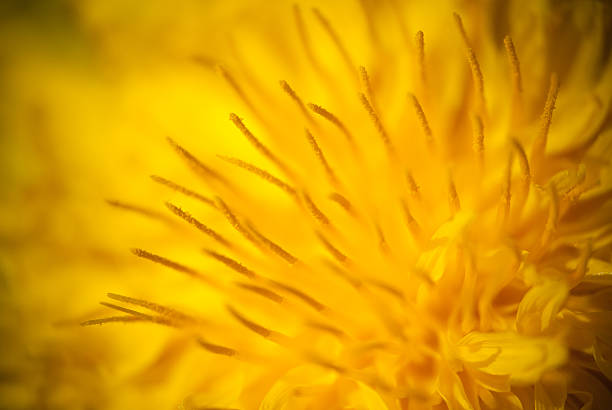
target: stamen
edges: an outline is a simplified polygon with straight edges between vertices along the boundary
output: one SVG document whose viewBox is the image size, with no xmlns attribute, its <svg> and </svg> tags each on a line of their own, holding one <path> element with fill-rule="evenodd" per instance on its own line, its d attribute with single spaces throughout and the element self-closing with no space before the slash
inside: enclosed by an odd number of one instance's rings
<svg viewBox="0 0 612 410">
<path fill-rule="evenodd" d="M 346 212 L 352 215 L 354 214 L 354 211 L 352 205 L 348 199 L 342 195 L 336 192 L 335 192 L 331 194 L 330 193 L 329 198 L 340 205 Z"/>
<path fill-rule="evenodd" d="M 417 31 L 415 38 L 417 53 L 417 64 L 420 82 L 422 87 L 425 88 L 426 86 L 426 79 L 425 60 L 424 37 L 423 31 Z"/>
<path fill-rule="evenodd" d="M 237 231 L 250 242 L 259 248 L 261 244 L 253 236 L 238 220 L 234 213 L 230 209 L 227 205 L 220 197 L 216 197 L 217 203 L 220 209 L 233 228 Z"/>
<path fill-rule="evenodd" d="M 420 193 L 420 189 L 415 180 L 411 171 L 407 170 L 406 173 L 406 178 L 408 185 L 409 191 L 411 196 L 416 199 L 421 199 Z"/>
<path fill-rule="evenodd" d="M 316 71 L 320 71 L 320 66 L 314 55 L 311 43 L 304 22 L 301 11 L 298 5 L 294 4 L 293 10 L 294 14 L 295 23 L 297 27 L 299 36 L 306 55 L 311 64 L 312 64 Z"/>
<path fill-rule="evenodd" d="M 284 298 L 276 293 L 266 288 L 258 286 L 237 282 L 235 285 L 246 290 L 253 292 L 273 301 L 280 304 L 284 301 Z"/>
<path fill-rule="evenodd" d="M 323 235 L 318 232 L 317 231 L 317 236 L 321 241 L 334 258 L 340 262 L 345 264 L 349 262 L 349 258 L 326 239 Z"/>
<path fill-rule="evenodd" d="M 196 199 L 213 207 L 217 207 L 216 206 L 213 200 L 188 189 L 173 182 L 163 178 L 155 175 L 150 175 L 151 179 L 156 182 L 169 188 L 185 195 Z"/>
<path fill-rule="evenodd" d="M 422 232 L 420 227 L 418 223 L 412 215 L 406 201 L 402 200 L 401 202 L 404 213 L 406 220 L 407 225 L 412 235 L 415 240 L 420 241 L 422 237 Z"/>
<path fill-rule="evenodd" d="M 238 355 L 238 351 L 234 350 L 234 349 L 219 345 L 210 343 L 201 338 L 197 338 L 197 342 L 206 350 L 214 354 L 226 356 L 231 357 Z"/>
<path fill-rule="evenodd" d="M 306 108 L 303 102 L 293 89 L 289 85 L 286 81 L 282 80 L 280 82 L 281 87 L 291 98 L 296 104 L 304 116 L 309 122 L 313 123 L 314 119 L 310 113 Z"/>
<path fill-rule="evenodd" d="M 379 249 L 385 254 L 389 254 L 390 250 L 389 246 L 382 229 L 378 224 L 376 224 L 376 228 L 378 237 Z"/>
<path fill-rule="evenodd" d="M 243 134 L 248 140 L 258 151 L 281 169 L 286 174 L 290 174 L 290 173 L 286 165 L 279 159 L 263 144 L 258 140 L 244 124 L 242 120 L 235 113 L 230 113 L 230 119 Z"/>
<path fill-rule="evenodd" d="M 80 325 L 84 327 L 87 326 L 100 325 L 110 323 L 114 323 L 118 322 L 123 323 L 134 322 L 145 321 L 149 321 L 142 317 L 138 317 L 130 315 L 128 316 L 114 316 L 105 318 L 88 320 L 80 323 Z"/>
<path fill-rule="evenodd" d="M 242 314 L 237 311 L 232 307 L 228 305 L 226 307 L 230 314 L 235 318 L 243 325 L 250 330 L 264 337 L 264 338 L 268 338 L 272 335 L 272 331 L 269 329 L 257 324 L 243 316 Z"/>
<path fill-rule="evenodd" d="M 292 294 L 297 297 L 316 310 L 320 312 L 326 309 L 326 306 L 304 292 L 300 290 L 273 280 L 270 280 L 270 283 L 279 288 L 287 292 Z"/>
<path fill-rule="evenodd" d="M 388 293 L 403 302 L 406 300 L 404 293 L 400 290 L 389 284 L 379 280 L 373 279 L 369 279 L 365 282 L 368 284 L 378 288 Z"/>
<path fill-rule="evenodd" d="M 306 325 L 311 328 L 329 333 L 341 339 L 345 339 L 347 338 L 347 334 L 339 328 L 325 324 L 316 322 L 307 322 Z"/>
<path fill-rule="evenodd" d="M 521 177 L 524 183 L 529 187 L 531 179 L 530 168 L 528 159 L 524 149 L 518 140 L 513 138 L 512 141 L 513 146 L 517 152 L 518 156 L 519 167 L 521 172 Z"/>
<path fill-rule="evenodd" d="M 352 144 L 354 140 L 352 136 L 348 130 L 340 120 L 333 114 L 322 107 L 311 103 L 306 104 L 310 110 L 321 116 L 336 126 L 345 136 L 348 141 Z"/>
<path fill-rule="evenodd" d="M 522 80 L 521 76 L 519 60 L 517 56 L 513 42 L 510 36 L 506 35 L 504 39 L 504 43 L 512 73 L 512 77 L 513 87 L 516 93 L 519 94 L 522 92 Z"/>
<path fill-rule="evenodd" d="M 588 262 L 591 257 L 593 249 L 593 240 L 588 238 L 586 245 L 582 250 L 580 255 L 576 269 L 570 276 L 570 283 L 572 287 L 578 284 L 584 277 L 587 271 L 588 267 Z"/>
<path fill-rule="evenodd" d="M 215 231 L 202 223 L 188 213 L 184 211 L 180 208 L 168 202 L 164 203 L 168 209 L 173 213 L 193 226 L 203 233 L 220 243 L 227 247 L 231 247 L 231 245 L 225 238 Z"/>
<path fill-rule="evenodd" d="M 395 152 L 393 146 L 385 129 L 382 124 L 381 120 L 372 107 L 370 103 L 364 94 L 360 92 L 359 96 L 362 104 L 368 113 L 386 147 L 389 153 Z"/>
<path fill-rule="evenodd" d="M 337 185 L 338 181 L 334 173 L 326 159 L 321 149 L 313 135 L 312 135 L 308 129 L 305 129 L 305 133 L 308 140 L 319 161 L 323 167 L 332 185 Z"/>
<path fill-rule="evenodd" d="M 337 33 L 336 33 L 328 19 L 317 9 L 313 7 L 312 11 L 328 35 L 332 40 L 347 67 L 348 72 L 354 73 L 354 65 L 346 49 L 342 43 Z"/>
<path fill-rule="evenodd" d="M 453 13 L 454 17 L 456 23 L 468 55 L 468 58 L 476 91 L 479 97 L 480 109 L 484 112 L 485 107 L 484 86 L 484 79 L 481 71 L 480 66 L 473 49 L 471 46 L 462 22 L 461 17 L 457 13 Z"/>
<path fill-rule="evenodd" d="M 549 129 L 552 121 L 552 117 L 559 89 L 559 80 L 557 74 L 553 73 L 550 78 L 550 84 L 544 109 L 540 119 L 540 125 L 539 130 L 532 147 L 531 160 L 532 165 L 539 164 L 545 153 L 546 146 Z"/>
<path fill-rule="evenodd" d="M 175 150 L 186 162 L 193 171 L 206 179 L 210 177 L 218 180 L 226 184 L 229 182 L 221 175 L 217 172 L 211 168 L 205 165 L 189 152 L 182 147 L 173 140 L 167 136 L 167 140 L 169 143 Z"/>
<path fill-rule="evenodd" d="M 166 215 L 160 213 L 154 210 L 148 209 L 143 207 L 122 202 L 115 200 L 106 200 L 105 202 L 112 207 L 131 212 L 145 216 L 149 218 L 160 220 L 164 222 L 168 222 L 173 223 Z"/>
<path fill-rule="evenodd" d="M 204 252 L 222 263 L 238 273 L 247 277 L 251 280 L 259 276 L 256 273 L 246 267 L 237 261 L 228 257 L 218 253 L 212 250 L 204 249 Z"/>
<path fill-rule="evenodd" d="M 449 178 L 449 183 L 448 187 L 449 191 L 449 207 L 453 215 L 455 214 L 461 209 L 460 202 L 456 189 L 456 187 L 453 179 L 451 175 Z"/>
<path fill-rule="evenodd" d="M 179 263 L 175 262 L 163 257 L 138 248 L 134 248 L 130 250 L 135 256 L 152 261 L 152 262 L 160 264 L 169 268 L 186 274 L 192 276 L 201 278 L 202 277 L 200 273 L 193 269 L 185 266 Z"/>
<path fill-rule="evenodd" d="M 296 190 L 287 183 L 274 176 L 268 172 L 262 169 L 251 164 L 236 158 L 221 156 L 219 155 L 218 157 L 223 160 L 227 162 L 237 166 L 250 172 L 256 175 L 278 187 L 287 193 L 291 196 L 295 198 L 297 195 Z"/>
<path fill-rule="evenodd" d="M 106 307 L 125 313 L 138 317 L 148 320 L 149 320 L 153 317 L 151 316 L 143 313 L 130 309 L 120 306 L 106 302 L 100 302 L 100 304 Z"/>
<path fill-rule="evenodd" d="M 377 111 L 376 104 L 373 95 L 371 83 L 368 74 L 364 66 L 359 66 L 359 70 L 362 87 L 368 99 L 375 111 Z"/>
<path fill-rule="evenodd" d="M 138 306 L 145 308 L 162 315 L 183 321 L 194 321 L 195 319 L 183 313 L 168 307 L 157 304 L 152 302 L 116 294 L 108 293 L 107 296 L 111 299 Z"/>
<path fill-rule="evenodd" d="M 550 203 L 548 215 L 544 231 L 542 235 L 541 244 L 541 249 L 544 249 L 544 246 L 549 243 L 549 242 L 557 228 L 558 221 L 559 217 L 559 204 L 558 193 L 555 185 L 551 183 L 549 188 L 550 194 Z"/>
<path fill-rule="evenodd" d="M 414 94 L 409 94 L 409 98 L 410 98 L 415 110 L 417 116 L 426 139 L 426 141 L 429 147 L 432 147 L 434 143 L 433 135 L 424 112 L 417 98 Z"/>
<path fill-rule="evenodd" d="M 266 247 L 286 261 L 291 265 L 296 264 L 299 260 L 294 256 L 285 250 L 279 245 L 269 239 L 256 229 L 252 224 L 247 221 L 247 226 L 257 237 Z"/>
<path fill-rule="evenodd" d="M 479 166 L 482 167 L 484 164 L 484 129 L 482 120 L 479 115 L 475 115 L 472 117 L 473 139 L 473 149 L 478 159 Z"/>
<path fill-rule="evenodd" d="M 361 7 L 367 24 L 369 36 L 372 42 L 372 46 L 374 50 L 380 50 L 380 44 L 379 37 L 377 33 L 372 14 L 372 12 L 369 8 L 368 1 L 366 0 L 360 0 Z"/>
<path fill-rule="evenodd" d="M 323 225 L 328 226 L 330 225 L 330 221 L 327 217 L 315 204 L 307 193 L 303 192 L 302 195 L 304 199 L 307 208 L 316 219 Z"/>
<path fill-rule="evenodd" d="M 511 201 L 511 186 L 512 164 L 512 156 L 510 156 L 506 168 L 506 177 L 503 184 L 502 193 L 501 209 L 502 215 L 502 223 L 505 227 L 510 213 Z"/>
<path fill-rule="evenodd" d="M 260 114 L 254 105 L 247 96 L 242 88 L 231 74 L 222 66 L 218 64 L 217 71 L 236 93 L 242 102 L 254 113 L 256 117 L 260 118 Z"/>
</svg>

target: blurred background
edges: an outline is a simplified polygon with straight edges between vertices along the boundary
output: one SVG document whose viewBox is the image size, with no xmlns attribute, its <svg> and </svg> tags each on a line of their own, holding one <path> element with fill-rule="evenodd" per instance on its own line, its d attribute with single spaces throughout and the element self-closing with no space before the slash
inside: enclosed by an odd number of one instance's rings
<svg viewBox="0 0 612 410">
<path fill-rule="evenodd" d="M 244 64 L 274 87 L 285 72 L 298 76 L 304 65 L 287 49 L 299 42 L 292 18 L 292 1 L 282 1 L 272 7 L 264 0 L 188 0 L 173 2 L 158 0 L 1 0 L 0 5 L 0 338 L 0 409 L 49 409 L 148 408 L 176 408 L 176 397 L 186 397 L 192 389 L 230 377 L 227 367 L 205 380 L 194 381 L 193 374 L 212 360 L 200 352 L 172 366 L 184 366 L 185 372 L 171 372 L 166 362 L 155 363 L 160 351 L 171 355 L 180 340 L 168 339 L 167 329 L 143 325 L 82 329 L 77 324 L 100 313 L 96 303 L 108 292 L 147 294 L 143 288 L 174 290 L 189 287 L 182 278 L 147 277 L 126 249 L 164 244 L 167 248 L 180 247 L 180 241 L 168 233 L 177 227 L 158 215 L 168 191 L 149 181 L 152 173 L 189 181 L 190 175 L 164 139 L 171 136 L 207 159 L 224 150 L 245 150 L 246 142 L 228 137 L 228 113 L 236 107 L 244 112 L 244 105 L 214 71 L 215 63 Z M 310 1 L 308 5 L 324 5 L 343 35 L 357 45 L 366 43 L 368 23 L 361 8 L 373 2 L 338 2 Z M 438 8 L 425 7 L 406 17 L 410 28 L 424 28 L 430 38 L 444 38 L 452 28 L 435 16 L 466 7 L 467 1 L 446 1 Z M 550 52 L 551 65 L 563 69 L 569 42 L 558 40 L 559 53 Z M 145 207 L 147 215 L 124 212 L 108 204 L 109 199 Z M 500 41 L 511 18 L 492 21 L 487 30 Z M 372 63 L 374 54 L 359 45 L 351 50 L 356 61 Z M 573 8 L 567 15 L 575 20 L 570 25 L 581 28 L 591 23 Z M 377 21 L 388 22 L 397 2 L 389 1 Z M 390 40 L 383 39 L 381 44 L 393 53 L 393 42 L 402 37 L 397 27 Z M 502 2 L 490 2 L 499 15 L 512 16 Z M 563 21 L 554 21 L 542 31 L 563 32 Z M 537 9 L 542 2 L 530 2 L 536 22 L 546 13 Z M 128 377 L 139 388 L 128 390 L 123 380 Z M 137 369 L 147 367 L 153 370 L 140 377 Z M 227 389 L 224 394 L 234 398 L 238 393 Z M 611 47 L 596 45 L 606 55 Z M 495 53 L 504 53 L 498 40 Z M 323 91 L 318 101 L 326 102 Z"/>
</svg>

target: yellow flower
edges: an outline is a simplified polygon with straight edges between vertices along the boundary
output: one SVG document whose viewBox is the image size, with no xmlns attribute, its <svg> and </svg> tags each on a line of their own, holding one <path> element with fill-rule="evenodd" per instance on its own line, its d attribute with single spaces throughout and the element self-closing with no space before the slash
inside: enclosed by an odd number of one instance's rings
<svg viewBox="0 0 612 410">
<path fill-rule="evenodd" d="M 85 68 L 72 68 L 84 78 L 60 72 L 43 90 L 71 108 L 34 110 L 36 123 L 47 124 L 32 134 L 44 141 L 49 128 L 73 134 L 66 159 L 59 155 L 54 182 L 80 194 L 40 196 L 39 200 L 56 199 L 40 219 L 58 225 L 17 247 L 8 275 L 10 308 L 24 317 L 22 325 L 7 316 L 2 325 L 17 334 L 9 350 L 14 358 L 5 373 L 28 382 L 7 384 L 7 405 L 17 408 L 351 409 L 605 409 L 612 400 L 612 204 L 610 103 L 612 88 L 609 36 L 612 26 L 609 7 L 599 2 L 438 2 L 434 4 L 364 1 L 316 5 L 250 5 L 189 2 L 169 12 L 160 1 L 137 10 L 114 2 L 95 2 L 73 8 L 86 36 L 74 53 L 93 52 Z M 93 124 L 119 135 L 106 144 L 78 134 L 103 135 Z M 51 276 L 39 272 L 46 262 L 24 263 L 30 255 L 49 256 Z M 28 60 L 15 78 L 35 76 L 40 68 Z M 93 98 L 91 112 L 78 107 L 83 89 Z M 70 232 L 65 230 L 66 221 L 83 221 Z M 104 297 L 101 307 L 92 309 L 94 297 Z M 36 326 L 41 317 L 55 326 Z M 112 122 L 95 119 L 106 111 Z M 72 178 L 89 187 L 74 189 Z M 12 220 L 16 231 L 31 232 Z M 134 255 L 117 256 L 128 246 Z M 230 25 L 231 38 L 220 35 Z M 112 197 L 104 204 L 91 198 Z"/>
</svg>

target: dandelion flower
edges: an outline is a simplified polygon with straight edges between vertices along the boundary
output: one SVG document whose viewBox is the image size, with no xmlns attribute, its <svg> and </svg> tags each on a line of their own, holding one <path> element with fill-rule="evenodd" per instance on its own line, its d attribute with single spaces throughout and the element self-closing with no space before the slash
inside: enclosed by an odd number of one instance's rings
<svg viewBox="0 0 612 410">
<path fill-rule="evenodd" d="M 241 30 L 237 24 L 227 50 L 189 54 L 194 68 L 215 76 L 220 100 L 206 102 L 227 113 L 203 136 L 192 138 L 170 130 L 161 158 L 184 166 L 168 176 L 150 168 L 150 181 L 124 180 L 124 188 L 150 183 L 157 193 L 137 201 L 110 198 L 106 204 L 135 220 L 162 225 L 161 234 L 133 244 L 130 283 L 120 292 L 109 288 L 100 308 L 78 315 L 85 328 L 62 327 L 92 340 L 110 329 L 134 339 L 133 350 L 147 349 L 148 337 L 168 339 L 145 359 L 127 360 L 119 393 L 102 406 L 139 408 L 144 390 L 168 406 L 190 409 L 606 409 L 612 402 L 612 219 L 612 131 L 609 120 L 612 73 L 609 56 L 610 8 L 601 2 L 471 3 L 433 5 L 362 1 L 351 4 L 272 6 L 281 31 L 268 27 L 263 18 Z"/>
</svg>

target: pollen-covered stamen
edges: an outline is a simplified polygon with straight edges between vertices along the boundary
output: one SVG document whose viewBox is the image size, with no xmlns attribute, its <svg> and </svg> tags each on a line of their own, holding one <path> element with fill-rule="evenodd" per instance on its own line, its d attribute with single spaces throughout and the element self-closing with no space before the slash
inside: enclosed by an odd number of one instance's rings
<svg viewBox="0 0 612 410">
<path fill-rule="evenodd" d="M 475 89 L 477 94 L 480 107 L 479 108 L 484 115 L 485 107 L 484 80 L 480 66 L 465 30 L 461 17 L 457 13 L 453 13 L 454 18 L 459 31 L 467 53 L 468 61 L 469 62 L 473 80 Z"/>
<path fill-rule="evenodd" d="M 253 235 L 250 231 L 245 228 L 228 206 L 220 197 L 216 197 L 217 204 L 219 208 L 222 212 L 232 227 L 242 235 L 246 239 L 258 248 L 262 246 L 257 239 Z"/>
<path fill-rule="evenodd" d="M 417 55 L 417 67 L 419 79 L 422 88 L 426 90 L 426 83 L 425 56 L 425 51 L 424 36 L 423 32 L 419 30 L 415 36 L 415 40 Z"/>
<path fill-rule="evenodd" d="M 344 264 L 349 263 L 350 259 L 342 252 L 335 246 L 324 236 L 320 233 L 316 231 L 316 234 L 319 239 L 334 258 L 338 261 Z"/>
<path fill-rule="evenodd" d="M 249 291 L 256 294 L 273 301 L 276 303 L 283 303 L 284 298 L 275 292 L 266 288 L 259 286 L 249 284 L 240 282 L 235 282 L 236 286 Z"/>
<path fill-rule="evenodd" d="M 331 223 L 329 219 L 320 209 L 313 201 L 309 195 L 303 191 L 302 196 L 307 209 L 315 218 L 318 222 L 325 226 L 330 227 Z"/>
<path fill-rule="evenodd" d="M 338 180 L 335 174 L 329 164 L 316 140 L 309 130 L 305 129 L 306 138 L 307 138 L 317 158 L 323 167 L 329 180 L 331 184 L 335 186 L 338 184 Z"/>
<path fill-rule="evenodd" d="M 379 248 L 383 254 L 387 254 L 390 253 L 390 248 L 383 231 L 379 224 L 376 224 L 376 229 L 378 238 L 378 242 Z"/>
<path fill-rule="evenodd" d="M 460 201 L 452 175 L 449 175 L 448 182 L 448 193 L 449 207 L 452 215 L 456 214 L 461 208 Z"/>
<path fill-rule="evenodd" d="M 211 178 L 215 179 L 227 185 L 228 181 L 221 175 L 217 172 L 211 168 L 204 164 L 193 155 L 169 137 L 167 137 L 167 141 L 174 149 L 179 155 L 195 173 L 207 180 Z"/>
<path fill-rule="evenodd" d="M 171 308 L 141 299 L 138 299 L 121 295 L 112 293 L 107 293 L 108 298 L 137 306 L 139 306 L 157 313 L 164 316 L 174 319 L 182 321 L 189 322 L 195 321 L 195 319 L 183 313 Z"/>
<path fill-rule="evenodd" d="M 211 343 L 198 336 L 197 341 L 200 346 L 211 353 L 231 357 L 238 356 L 238 351 L 234 349 L 224 346 L 216 344 Z"/>
<path fill-rule="evenodd" d="M 302 291 L 296 288 L 279 282 L 274 280 L 267 280 L 270 284 L 282 290 L 295 296 L 314 309 L 319 312 L 321 312 L 327 309 L 327 307 L 313 297 Z"/>
<path fill-rule="evenodd" d="M 110 303 L 106 302 L 100 302 L 101 305 L 121 312 L 138 317 L 149 320 L 152 319 L 152 316 L 134 310 Z"/>
<path fill-rule="evenodd" d="M 534 140 L 531 153 L 531 162 L 534 169 L 534 174 L 538 174 L 538 168 L 542 166 L 542 161 L 544 158 L 548 135 L 551 123 L 557 97 L 559 90 L 559 80 L 557 74 L 553 73 L 550 78 L 550 84 L 544 109 L 540 119 L 540 123 L 538 132 Z"/>
<path fill-rule="evenodd" d="M 500 207 L 501 218 L 501 225 L 505 227 L 508 222 L 511 206 L 511 192 L 512 162 L 512 157 L 510 154 L 507 164 L 505 172 L 505 177 L 503 183 Z"/>
<path fill-rule="evenodd" d="M 297 198 L 297 193 L 295 189 L 287 183 L 274 176 L 268 172 L 256 166 L 242 160 L 235 158 L 223 156 L 219 155 L 218 157 L 223 160 L 231 164 L 235 165 L 252 173 L 258 176 L 283 190 L 293 198 Z"/>
<path fill-rule="evenodd" d="M 195 192 L 171 181 L 156 175 L 151 175 L 151 179 L 161 185 L 163 185 L 173 190 L 191 198 L 197 199 L 197 200 L 213 207 L 214 208 L 216 207 L 215 202 L 211 199 Z"/>
<path fill-rule="evenodd" d="M 321 68 L 319 63 L 315 57 L 312 47 L 311 41 L 308 35 L 300 7 L 296 4 L 294 4 L 293 9 L 294 18 L 300 40 L 305 53 L 307 58 L 315 71 L 321 73 Z"/>
<path fill-rule="evenodd" d="M 374 110 L 367 98 L 363 93 L 359 93 L 359 97 L 361 102 L 363 106 L 367 112 L 377 131 L 383 142 L 389 154 L 394 154 L 394 148 L 392 143 L 387 132 L 384 127 L 378 115 Z"/>
<path fill-rule="evenodd" d="M 523 204 L 524 200 L 525 201 L 530 188 L 531 182 L 531 173 L 528 159 L 525 151 L 519 141 L 513 138 L 511 141 L 514 148 L 517 154 L 522 184 L 521 195 L 519 199 L 519 203 Z"/>
<path fill-rule="evenodd" d="M 588 269 L 588 262 L 592 255 L 593 249 L 593 240 L 589 238 L 586 243 L 584 247 L 581 251 L 575 271 L 569 276 L 569 283 L 570 287 L 576 286 L 584 277 Z"/>
<path fill-rule="evenodd" d="M 361 9 L 363 13 L 367 26 L 370 39 L 372 43 L 373 50 L 380 50 L 380 38 L 377 32 L 376 27 L 374 20 L 372 11 L 368 0 L 360 0 Z"/>
<path fill-rule="evenodd" d="M 329 197 L 332 201 L 336 202 L 339 205 L 348 213 L 355 216 L 355 212 L 351 203 L 347 198 L 340 194 L 336 192 L 333 193 L 329 195 Z"/>
<path fill-rule="evenodd" d="M 422 232 L 420 227 L 418 223 L 411 213 L 408 205 L 406 201 L 402 200 L 401 203 L 407 225 L 414 239 L 418 242 L 422 241 Z"/>
<path fill-rule="evenodd" d="M 286 81 L 282 80 L 281 79 L 280 84 L 281 88 L 285 91 L 298 107 L 300 111 L 304 116 L 310 123 L 314 123 L 314 120 L 310 112 L 307 110 L 305 105 L 301 99 L 297 94 L 290 86 Z"/>
<path fill-rule="evenodd" d="M 202 276 L 199 272 L 194 269 L 188 267 L 179 263 L 147 251 L 141 249 L 135 248 L 130 250 L 132 253 L 140 258 L 147 259 L 153 262 L 157 263 L 166 267 L 185 274 L 196 277 L 201 278 Z"/>
<path fill-rule="evenodd" d="M 218 64 L 216 68 L 219 74 L 234 91 L 240 99 L 245 105 L 257 118 L 261 120 L 262 118 L 255 106 L 246 94 L 244 90 L 238 83 L 235 79 L 228 71 L 226 68 Z"/>
<path fill-rule="evenodd" d="M 115 200 L 106 200 L 106 203 L 112 207 L 126 211 L 132 212 L 152 219 L 156 219 L 168 223 L 172 223 L 174 222 L 163 214 L 153 210 L 137 205 L 130 204 L 123 202 Z"/>
<path fill-rule="evenodd" d="M 323 323 L 307 321 L 304 324 L 309 327 L 316 330 L 331 334 L 337 337 L 338 339 L 345 340 L 349 338 L 347 334 L 342 330 L 334 326 L 328 325 Z"/>
<path fill-rule="evenodd" d="M 484 155 L 485 151 L 484 142 L 484 128 L 482 119 L 478 114 L 472 116 L 473 143 L 473 150 L 477 158 L 478 164 L 481 170 L 481 172 L 484 165 Z"/>
<path fill-rule="evenodd" d="M 193 226 L 197 229 L 221 244 L 227 247 L 233 247 L 225 238 L 215 231 L 199 221 L 187 212 L 169 202 L 164 203 L 168 209 L 173 213 Z"/>
<path fill-rule="evenodd" d="M 364 66 L 359 66 L 359 71 L 361 83 L 361 86 L 363 90 L 365 95 L 375 111 L 379 110 L 378 109 L 376 102 L 374 98 L 371 82 L 367 71 Z"/>
<path fill-rule="evenodd" d="M 171 181 L 156 175 L 150 175 L 151 179 L 156 182 L 184 195 L 198 200 L 204 203 L 213 207 L 217 207 L 216 206 L 215 202 L 211 199 L 193 191 L 186 188 Z"/>
<path fill-rule="evenodd" d="M 433 134 L 421 105 L 417 98 L 414 94 L 409 94 L 408 96 L 413 106 L 418 119 L 420 125 L 425 137 L 427 144 L 429 148 L 433 148 L 434 142 Z"/>
<path fill-rule="evenodd" d="M 341 121 L 333 114 L 324 108 L 316 104 L 308 103 L 307 105 L 309 109 L 310 109 L 314 112 L 330 122 L 338 128 L 345 136 L 348 142 L 352 144 L 355 142 L 351 134 Z"/>
<path fill-rule="evenodd" d="M 536 258 L 540 257 L 544 251 L 545 247 L 548 245 L 554 234 L 557 228 L 559 217 L 559 203 L 558 192 L 555 184 L 551 183 L 549 186 L 550 201 L 548 215 L 545 226 L 544 231 L 542 235 L 540 243 L 540 247 L 535 254 Z"/>
<path fill-rule="evenodd" d="M 291 265 L 295 264 L 300 261 L 294 256 L 279 245 L 268 238 L 264 235 L 251 223 L 247 221 L 246 224 L 248 228 L 257 238 L 261 243 L 275 254 L 282 258 Z"/>
<path fill-rule="evenodd" d="M 234 113 L 230 113 L 230 119 L 241 132 L 254 147 L 263 155 L 267 158 L 273 163 L 281 170 L 287 175 L 291 176 L 291 173 L 286 165 L 277 157 L 272 153 L 270 149 L 260 142 L 244 124 L 242 120 Z"/>
<path fill-rule="evenodd" d="M 405 174 L 406 175 L 406 179 L 408 186 L 409 193 L 412 198 L 419 200 L 421 200 L 420 188 L 416 182 L 412 173 L 410 170 L 407 170 Z"/>
<path fill-rule="evenodd" d="M 204 252 L 215 259 L 238 273 L 247 277 L 251 280 L 259 276 L 256 273 L 243 265 L 239 262 L 231 258 L 224 255 L 218 253 L 212 250 L 204 249 Z"/>
<path fill-rule="evenodd" d="M 146 318 L 130 315 L 126 315 L 124 316 L 114 316 L 105 318 L 88 320 L 80 323 L 81 326 L 86 327 L 86 326 L 101 325 L 109 323 L 128 323 L 135 322 L 150 321 Z"/>
<path fill-rule="evenodd" d="M 354 68 L 355 66 L 352 62 L 347 50 L 329 21 L 316 7 L 311 10 L 323 28 L 331 39 L 345 64 L 349 73 L 353 74 L 355 72 Z"/>
<path fill-rule="evenodd" d="M 288 345 L 289 338 L 285 335 L 279 332 L 270 329 L 258 324 L 255 322 L 247 318 L 230 305 L 227 305 L 226 307 L 230 314 L 241 324 L 251 331 L 258 334 L 263 337 L 280 345 Z"/>
<path fill-rule="evenodd" d="M 520 69 L 520 65 L 518 57 L 512 40 L 510 36 L 506 35 L 504 39 L 504 43 L 508 59 L 511 69 L 513 86 L 514 92 L 518 95 L 522 93 L 522 81 Z"/>
<path fill-rule="evenodd" d="M 108 307 L 112 309 L 126 313 L 140 320 L 177 328 L 182 327 L 183 323 L 181 323 L 168 317 L 164 317 L 148 315 L 131 309 L 126 308 L 113 304 L 105 302 L 100 302 L 101 305 Z M 103 324 L 99 322 L 95 324 Z M 114 317 L 109 318 L 104 319 L 110 319 Z M 84 325 L 83 323 L 80 325 Z"/>
</svg>

